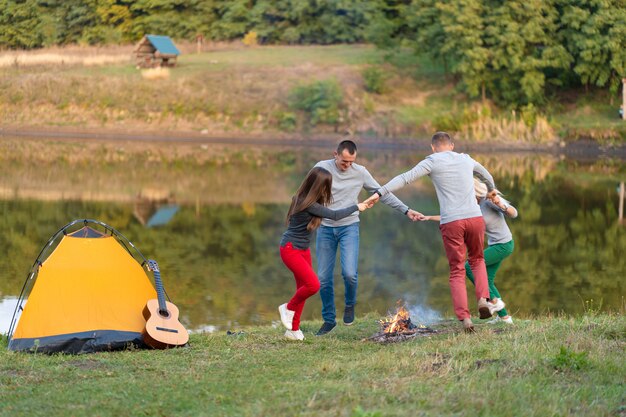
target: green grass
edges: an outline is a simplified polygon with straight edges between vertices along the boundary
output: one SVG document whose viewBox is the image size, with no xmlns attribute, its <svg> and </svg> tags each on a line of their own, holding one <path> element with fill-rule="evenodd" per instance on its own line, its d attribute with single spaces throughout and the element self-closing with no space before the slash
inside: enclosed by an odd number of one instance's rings
<svg viewBox="0 0 626 417">
<path fill-rule="evenodd" d="M 202 64 L 213 61 L 227 65 L 239 65 L 272 67 L 302 65 L 308 63 L 314 63 L 318 65 L 351 65 L 378 64 L 383 62 L 384 51 L 377 50 L 374 46 L 364 45 L 332 45 L 328 46 L 272 46 L 254 47 L 231 50 L 221 50 L 181 57 L 183 63 L 196 64 Z"/>
<path fill-rule="evenodd" d="M 15 416 L 56 415 L 101 415 L 322 416 L 620 416 L 626 412 L 624 392 L 626 320 L 622 314 L 600 315 L 591 313 L 575 318 L 550 316 L 532 320 L 518 320 L 515 325 L 507 327 L 478 326 L 478 334 L 468 335 L 456 332 L 457 322 L 447 322 L 436 326 L 447 333 L 430 338 L 419 338 L 395 344 L 379 344 L 362 340 L 379 330 L 374 317 L 366 317 L 351 327 L 338 326 L 330 335 L 320 338 L 313 335 L 320 322 L 304 322 L 305 341 L 300 343 L 283 340 L 281 329 L 269 327 L 247 328 L 239 335 L 192 335 L 190 347 L 165 351 L 127 351 L 76 356 L 24 354 L 0 350 L 0 415 Z"/>
<path fill-rule="evenodd" d="M 381 64 L 384 60 L 384 51 L 377 50 L 374 46 L 362 45 L 332 45 L 330 46 L 269 46 L 242 48 L 181 55 L 176 70 L 171 71 L 172 77 L 180 78 L 204 72 L 217 72 L 237 68 L 272 68 L 289 67 L 310 64 L 318 66 L 354 66 L 370 64 Z M 113 65 L 87 68 L 75 67 L 68 70 L 68 74 L 76 74 L 87 75 L 94 74 L 116 76 L 133 76 L 140 80 L 140 74 L 129 60 L 129 65 Z"/>
<path fill-rule="evenodd" d="M 622 98 L 614 95 L 612 104 L 610 94 L 605 91 L 592 90 L 586 93 L 574 94 L 574 98 L 564 99 L 562 101 L 553 112 L 552 117 L 554 121 L 563 131 L 563 135 L 569 135 L 573 136 L 582 135 L 598 139 L 602 139 L 616 137 L 626 138 L 626 121 L 619 118 L 618 111 Z"/>
</svg>

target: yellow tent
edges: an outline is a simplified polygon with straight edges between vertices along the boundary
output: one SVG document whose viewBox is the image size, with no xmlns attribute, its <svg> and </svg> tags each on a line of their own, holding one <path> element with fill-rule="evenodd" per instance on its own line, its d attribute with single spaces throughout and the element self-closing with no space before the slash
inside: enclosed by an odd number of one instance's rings
<svg viewBox="0 0 626 417">
<path fill-rule="evenodd" d="M 136 250 L 122 235 L 103 223 L 90 220 L 79 220 L 71 223 L 56 233 L 42 252 L 63 232 L 61 240 L 43 262 L 40 255 L 26 281 L 34 281 L 14 332 L 10 334 L 9 349 L 19 351 L 27 350 L 50 353 L 56 352 L 81 353 L 121 348 L 131 344 L 142 345 L 141 333 L 146 325 L 142 311 L 148 300 L 156 298 L 156 292 L 144 268 L 131 254 L 129 246 Z M 85 226 L 75 232 L 67 234 L 68 227 L 83 221 Z M 89 226 L 89 222 L 105 226 L 105 232 L 101 232 Z M 16 313 L 25 297 L 23 292 Z M 136 251 L 141 259 L 145 261 L 140 252 Z"/>
</svg>

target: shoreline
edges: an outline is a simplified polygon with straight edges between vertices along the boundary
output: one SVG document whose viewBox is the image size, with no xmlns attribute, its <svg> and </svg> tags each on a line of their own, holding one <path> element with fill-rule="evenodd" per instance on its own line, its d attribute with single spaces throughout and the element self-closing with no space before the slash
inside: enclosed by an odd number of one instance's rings
<svg viewBox="0 0 626 417">
<path fill-rule="evenodd" d="M 337 133 L 302 135 L 304 134 L 291 134 L 213 135 L 187 131 L 146 132 L 93 129 L 73 129 L 49 127 L 45 128 L 34 128 L 25 126 L 17 127 L 13 126 L 5 127 L 0 126 L 0 138 L 17 137 L 35 139 L 77 140 L 143 142 L 165 142 L 195 144 L 247 145 L 260 146 L 277 146 L 326 148 L 335 146 L 341 135 Z M 563 140 L 540 144 L 512 142 L 459 142 L 455 148 L 461 152 L 500 153 L 522 152 L 527 153 L 546 153 L 578 159 L 614 158 L 626 159 L 626 144 L 604 144 L 588 139 L 580 139 L 570 143 Z M 429 138 L 386 138 L 363 136 L 358 136 L 359 143 L 369 149 L 392 150 L 412 150 L 430 153 Z"/>
</svg>

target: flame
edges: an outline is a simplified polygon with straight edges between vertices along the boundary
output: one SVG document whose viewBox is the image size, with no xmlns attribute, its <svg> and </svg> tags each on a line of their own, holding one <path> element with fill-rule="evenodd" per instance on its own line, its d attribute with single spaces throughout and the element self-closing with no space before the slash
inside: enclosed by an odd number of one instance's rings
<svg viewBox="0 0 626 417">
<path fill-rule="evenodd" d="M 390 334 L 410 332 L 414 332 L 416 328 L 427 328 L 422 324 L 416 325 L 411 322 L 410 315 L 408 311 L 405 307 L 401 300 L 397 302 L 398 308 L 393 316 L 379 321 L 382 328 L 383 333 Z"/>
</svg>

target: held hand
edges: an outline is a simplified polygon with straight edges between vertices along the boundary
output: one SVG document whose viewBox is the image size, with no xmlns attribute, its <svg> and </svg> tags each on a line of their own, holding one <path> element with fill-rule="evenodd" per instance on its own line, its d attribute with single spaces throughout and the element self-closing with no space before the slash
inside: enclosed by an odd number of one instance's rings
<svg viewBox="0 0 626 417">
<path fill-rule="evenodd" d="M 371 206 L 379 201 L 380 197 L 377 193 L 374 193 L 366 200 L 363 202 L 369 205 L 370 208 Z"/>
<path fill-rule="evenodd" d="M 495 199 L 498 198 L 498 190 L 494 188 L 493 190 L 487 193 L 486 198 L 490 200 L 496 204 Z"/>
<path fill-rule="evenodd" d="M 498 206 L 500 206 L 501 202 L 500 197 L 497 195 L 492 198 L 491 199 L 492 203 Z"/>
<path fill-rule="evenodd" d="M 419 220 L 424 221 L 435 221 L 439 222 L 441 218 L 440 219 L 440 215 L 425 215 Z"/>
<path fill-rule="evenodd" d="M 498 207 L 503 210 L 505 210 L 508 208 L 506 204 L 504 203 L 503 202 L 499 194 L 497 194 L 492 198 L 490 198 L 491 202 Z"/>
<path fill-rule="evenodd" d="M 411 209 L 408 210 L 407 215 L 412 221 L 423 221 L 424 215 L 421 213 Z"/>
<path fill-rule="evenodd" d="M 361 203 L 359 203 L 357 204 L 359 212 L 362 212 L 373 206 L 373 203 L 369 204 L 365 202 Z"/>
</svg>

